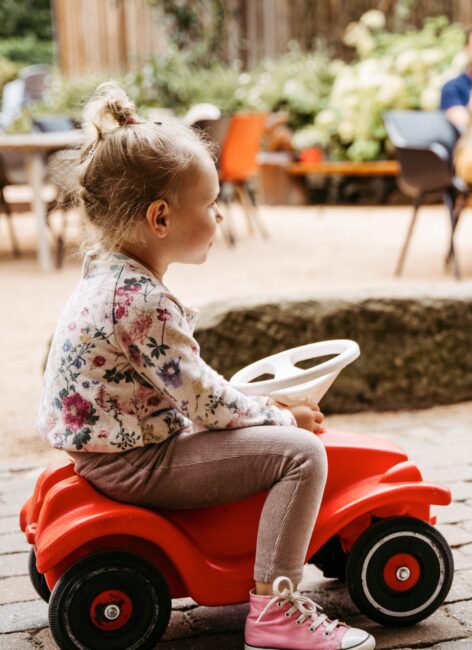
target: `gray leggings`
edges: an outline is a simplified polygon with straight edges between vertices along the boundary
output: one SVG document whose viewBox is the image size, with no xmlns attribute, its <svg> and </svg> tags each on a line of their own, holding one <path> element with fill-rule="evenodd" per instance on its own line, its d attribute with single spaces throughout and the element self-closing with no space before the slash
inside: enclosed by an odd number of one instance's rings
<svg viewBox="0 0 472 650">
<path fill-rule="evenodd" d="M 277 576 L 284 575 L 290 577 L 296 586 L 300 582 L 308 546 L 319 509 L 327 475 L 326 453 L 323 445 L 315 434 L 295 427 L 259 426 L 247 428 L 216 431 L 205 430 L 179 433 L 158 444 L 152 444 L 120 453 L 71 453 L 77 473 L 87 478 L 99 491 L 116 500 L 157 509 L 183 509 L 203 507 L 239 500 L 270 489 L 262 510 L 258 532 L 254 579 L 259 582 L 272 582 Z"/>
</svg>

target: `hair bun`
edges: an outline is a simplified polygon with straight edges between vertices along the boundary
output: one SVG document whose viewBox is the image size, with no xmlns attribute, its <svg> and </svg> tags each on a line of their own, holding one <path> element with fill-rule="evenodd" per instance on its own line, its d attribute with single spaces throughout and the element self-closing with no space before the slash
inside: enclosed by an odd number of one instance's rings
<svg viewBox="0 0 472 650">
<path fill-rule="evenodd" d="M 92 124 L 96 131 L 99 140 L 105 134 L 114 131 L 119 127 L 128 124 L 137 123 L 137 118 L 136 109 L 134 104 L 128 97 L 125 91 L 115 81 L 108 81 L 100 85 L 91 101 L 86 105 L 85 118 L 86 122 Z"/>
</svg>

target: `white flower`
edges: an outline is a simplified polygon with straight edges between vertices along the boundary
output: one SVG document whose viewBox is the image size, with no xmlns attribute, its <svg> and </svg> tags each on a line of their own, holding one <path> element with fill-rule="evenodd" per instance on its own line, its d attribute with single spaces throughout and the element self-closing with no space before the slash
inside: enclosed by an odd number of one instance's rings
<svg viewBox="0 0 472 650">
<path fill-rule="evenodd" d="M 433 48 L 428 48 L 420 51 L 420 58 L 422 62 L 428 66 L 434 66 L 441 62 L 443 58 L 443 53 L 439 49 Z"/>
<path fill-rule="evenodd" d="M 355 137 L 355 128 L 353 123 L 347 120 L 342 120 L 338 125 L 338 134 L 342 142 L 345 144 L 351 143 Z"/>
<path fill-rule="evenodd" d="M 434 110 L 438 108 L 440 100 L 440 90 L 434 87 L 430 87 L 424 89 L 421 94 L 420 99 L 420 105 L 423 110 Z"/>
<path fill-rule="evenodd" d="M 315 122 L 316 126 L 321 127 L 319 128 L 329 130 L 336 126 L 337 120 L 337 116 L 334 110 L 330 109 L 325 109 L 319 113 L 316 117 Z"/>
<path fill-rule="evenodd" d="M 343 40 L 344 44 L 350 47 L 357 47 L 360 42 L 365 38 L 370 37 L 370 33 L 366 27 L 360 23 L 356 22 L 350 22 L 346 28 L 344 33 Z"/>
<path fill-rule="evenodd" d="M 329 134 L 324 133 L 323 131 L 315 126 L 306 126 L 295 133 L 292 138 L 292 144 L 296 150 L 301 150 L 316 146 L 326 146 L 329 141 Z"/>
<path fill-rule="evenodd" d="M 403 74 L 414 69 L 414 68 L 418 61 L 419 56 L 418 51 L 413 49 L 402 51 L 397 58 L 395 66 L 397 73 Z"/>
<path fill-rule="evenodd" d="M 334 59 L 336 60 L 331 61 L 329 65 L 331 74 L 335 77 L 343 73 L 347 66 L 347 64 L 342 61 L 338 59 Z"/>
<path fill-rule="evenodd" d="M 357 46 L 357 52 L 363 59 L 371 54 L 375 47 L 375 41 L 367 30 L 366 35 L 362 39 L 358 41 Z"/>
<path fill-rule="evenodd" d="M 245 72 L 239 75 L 239 81 L 240 85 L 246 85 L 250 83 L 251 77 L 249 73 Z"/>
<path fill-rule="evenodd" d="M 299 82 L 293 79 L 290 79 L 285 82 L 283 87 L 283 91 L 286 96 L 289 96 L 301 91 Z"/>
<path fill-rule="evenodd" d="M 374 31 L 383 29 L 386 24 L 385 16 L 382 11 L 373 9 L 368 11 L 361 16 L 360 22 L 369 29 Z"/>
<path fill-rule="evenodd" d="M 403 79 L 396 75 L 386 75 L 384 79 L 384 83 L 379 87 L 378 96 L 377 95 L 379 101 L 383 107 L 392 107 L 401 102 L 405 95 L 406 88 Z"/>
</svg>

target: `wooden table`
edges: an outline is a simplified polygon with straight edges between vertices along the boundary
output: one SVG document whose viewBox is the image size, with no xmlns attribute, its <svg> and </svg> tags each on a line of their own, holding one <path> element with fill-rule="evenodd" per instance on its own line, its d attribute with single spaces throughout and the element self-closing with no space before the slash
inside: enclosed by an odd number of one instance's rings
<svg viewBox="0 0 472 650">
<path fill-rule="evenodd" d="M 45 203 L 42 197 L 42 190 L 46 167 L 45 158 L 46 154 L 69 148 L 77 148 L 82 144 L 84 136 L 80 130 L 73 131 L 42 133 L 33 133 L 13 135 L 0 135 L 0 153 L 12 151 L 26 154 L 29 181 L 33 194 L 32 205 L 36 220 L 38 235 L 38 257 L 41 268 L 45 271 L 50 271 L 52 267 L 51 254 L 47 236 L 46 211 Z"/>
</svg>

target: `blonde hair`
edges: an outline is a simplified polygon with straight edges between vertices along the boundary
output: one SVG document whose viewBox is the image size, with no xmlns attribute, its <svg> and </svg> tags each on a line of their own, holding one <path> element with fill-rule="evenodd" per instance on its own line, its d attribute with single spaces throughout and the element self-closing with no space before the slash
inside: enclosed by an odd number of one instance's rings
<svg viewBox="0 0 472 650">
<path fill-rule="evenodd" d="M 178 189 L 185 173 L 192 169 L 205 153 L 214 158 L 212 147 L 203 136 L 173 119 L 155 123 L 142 121 L 138 118 L 135 107 L 122 88 L 114 82 L 107 82 L 100 85 L 91 101 L 85 106 L 85 115 L 91 137 L 81 150 L 79 178 L 79 197 L 85 215 L 94 229 L 94 235 L 86 242 L 88 246 L 91 239 L 109 249 L 113 249 L 126 241 L 138 240 L 139 223 L 143 223 L 148 206 L 159 198 L 171 201 L 178 201 Z"/>
</svg>

